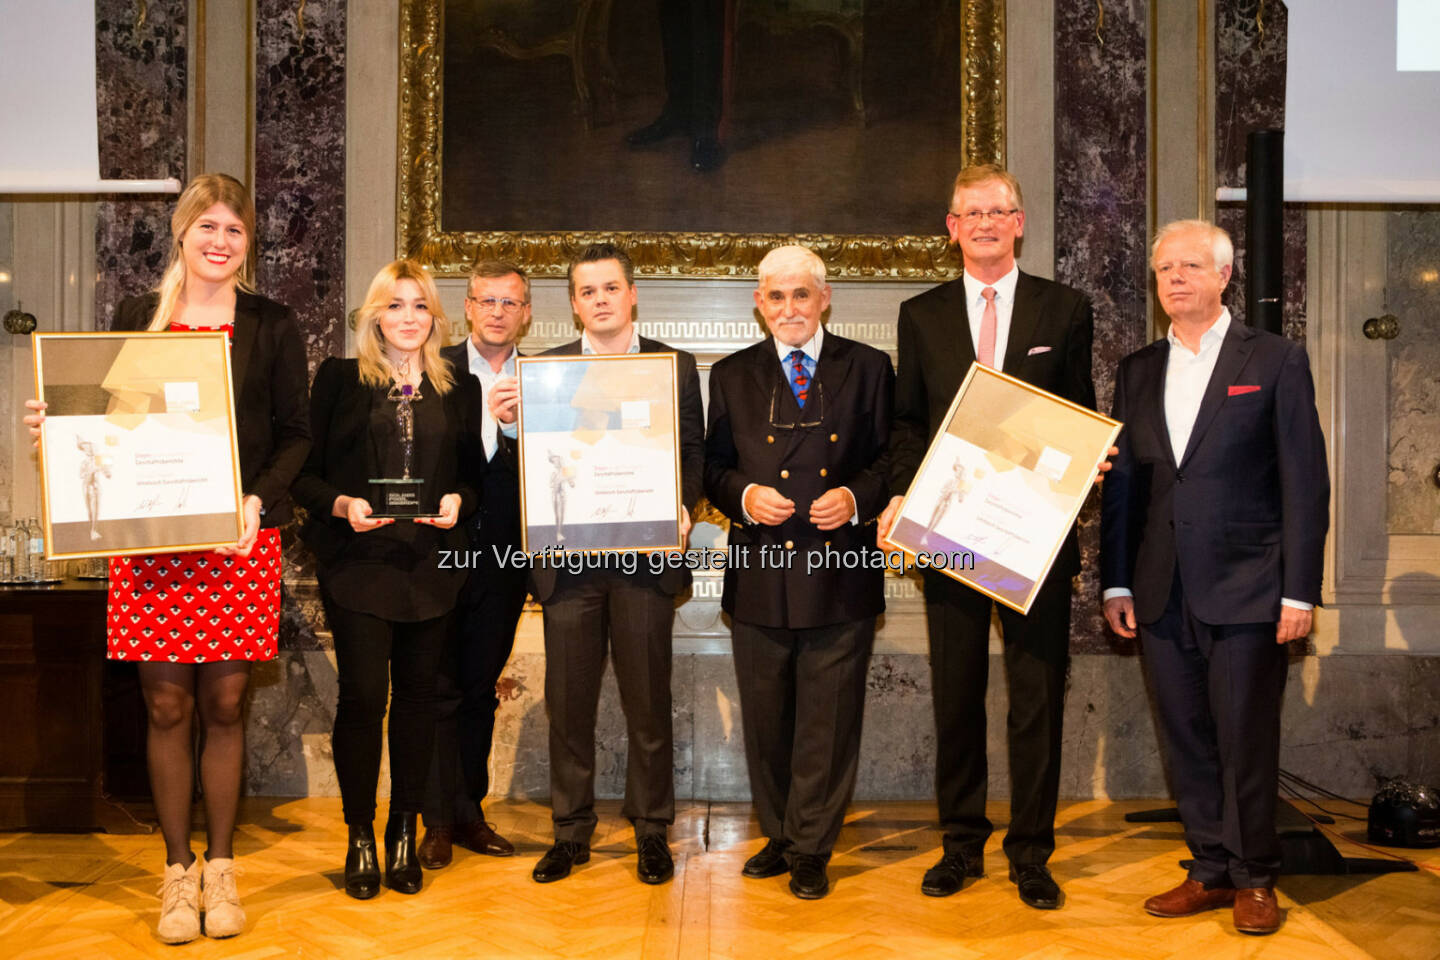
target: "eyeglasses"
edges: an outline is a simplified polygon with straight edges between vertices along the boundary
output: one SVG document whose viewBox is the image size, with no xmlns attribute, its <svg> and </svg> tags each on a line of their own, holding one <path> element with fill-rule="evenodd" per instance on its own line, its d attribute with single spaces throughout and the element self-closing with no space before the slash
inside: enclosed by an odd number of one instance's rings
<svg viewBox="0 0 1440 960">
<path fill-rule="evenodd" d="M 482 311 L 493 312 L 497 306 L 506 314 L 513 314 L 521 310 L 528 302 L 517 301 L 507 298 L 501 298 L 487 297 L 478 299 L 467 295 L 466 300 L 477 304 Z"/>
<path fill-rule="evenodd" d="M 986 219 L 999 221 L 1018 212 L 1018 208 L 1004 209 L 997 208 L 988 210 L 972 210 L 962 213 L 951 212 L 948 214 L 968 226 L 976 226 Z"/>
<path fill-rule="evenodd" d="M 815 408 L 818 412 L 817 418 L 812 421 L 803 420 L 792 423 L 782 423 L 777 421 L 779 388 L 779 383 L 772 386 L 772 393 L 769 418 L 770 426 L 776 429 L 787 430 L 816 427 L 821 425 L 824 419 L 824 400 L 823 383 L 812 380 L 814 389 L 817 393 Z M 805 409 L 810 409 L 811 405 L 807 402 Z M 787 380 L 786 389 L 791 389 Z"/>
</svg>

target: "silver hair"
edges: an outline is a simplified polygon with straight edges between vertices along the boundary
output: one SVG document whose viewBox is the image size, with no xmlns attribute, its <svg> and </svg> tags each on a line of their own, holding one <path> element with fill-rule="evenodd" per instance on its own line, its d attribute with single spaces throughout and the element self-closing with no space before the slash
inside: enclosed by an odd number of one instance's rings
<svg viewBox="0 0 1440 960">
<path fill-rule="evenodd" d="M 1159 247 L 1165 240 L 1176 234 L 1193 231 L 1202 231 L 1208 234 L 1217 273 L 1225 268 L 1233 265 L 1234 253 L 1232 240 L 1227 231 L 1211 222 L 1199 219 L 1183 219 L 1167 223 L 1158 230 L 1152 244 L 1150 256 L 1150 265 L 1153 271 Z"/>
<path fill-rule="evenodd" d="M 818 288 L 823 288 L 826 284 L 826 269 L 824 261 L 809 248 L 798 245 L 785 245 L 773 249 L 762 258 L 757 268 L 757 285 L 763 287 L 773 278 L 799 272 L 808 272 Z"/>
</svg>

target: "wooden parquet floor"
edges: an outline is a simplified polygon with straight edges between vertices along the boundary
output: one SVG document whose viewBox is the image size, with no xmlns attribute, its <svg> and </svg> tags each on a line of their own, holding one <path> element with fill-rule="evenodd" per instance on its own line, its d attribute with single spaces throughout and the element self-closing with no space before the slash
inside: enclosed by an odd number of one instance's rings
<svg viewBox="0 0 1440 960">
<path fill-rule="evenodd" d="M 353 902 L 340 889 L 345 831 L 337 799 L 247 801 L 237 842 L 248 927 L 242 937 L 169 948 L 153 937 L 162 849 L 156 836 L 0 834 L 0 956 L 17 959 L 158 957 L 309 958 L 661 958 L 757 960 L 876 958 L 1275 958 L 1281 960 L 1440 958 L 1440 877 L 1424 872 L 1365 877 L 1283 878 L 1279 891 L 1286 924 L 1274 937 L 1252 938 L 1235 933 L 1227 910 L 1179 920 L 1152 919 L 1139 908 L 1144 897 L 1179 882 L 1177 862 L 1185 853 L 1178 825 L 1129 825 L 1122 814 L 1157 803 L 1076 802 L 1061 807 L 1058 849 L 1050 864 L 1066 895 L 1062 910 L 1045 912 L 1025 908 L 1015 896 L 996 837 L 987 851 L 987 875 L 948 900 L 920 896 L 919 878 L 937 855 L 932 806 L 923 804 L 856 805 L 831 862 L 832 894 L 822 901 L 802 902 L 789 895 L 785 877 L 756 881 L 740 877 L 742 862 L 763 844 L 747 805 L 693 805 L 683 809 L 671 836 L 678 866 L 672 883 L 650 888 L 635 881 L 633 835 L 613 804 L 604 804 L 592 860 L 565 881 L 541 887 L 528 874 L 550 839 L 549 808 L 533 803 L 492 803 L 486 809 L 520 852 L 512 859 L 483 858 L 458 849 L 451 867 L 426 876 L 425 890 L 410 898 L 386 889 L 375 901 Z M 1002 825 L 1006 809 L 996 804 L 990 817 Z"/>
</svg>

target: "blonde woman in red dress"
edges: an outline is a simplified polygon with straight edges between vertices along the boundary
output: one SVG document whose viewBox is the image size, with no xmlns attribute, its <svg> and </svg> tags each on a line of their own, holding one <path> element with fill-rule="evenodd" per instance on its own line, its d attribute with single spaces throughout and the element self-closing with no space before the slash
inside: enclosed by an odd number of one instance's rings
<svg viewBox="0 0 1440 960">
<path fill-rule="evenodd" d="M 232 842 L 244 760 L 243 708 L 252 663 L 275 658 L 280 610 L 281 548 L 278 527 L 290 519 L 289 486 L 305 462 L 310 446 L 305 351 L 289 308 L 253 292 L 255 209 L 246 187 L 228 175 L 208 174 L 195 177 L 181 194 L 171 219 L 172 243 L 168 265 L 157 290 L 119 303 L 114 330 L 223 330 L 229 333 L 243 494 L 244 535 L 232 548 L 111 559 L 107 622 L 108 658 L 136 662 L 148 715 L 147 755 L 153 798 L 167 850 L 157 936 L 169 944 L 198 938 L 203 899 L 205 935 L 216 939 L 241 933 L 245 920 L 236 889 Z M 193 775 L 192 718 L 198 714 L 204 734 L 200 766 L 208 844 L 201 861 L 189 847 Z M 25 421 L 38 438 L 45 404 L 31 400 Z"/>
</svg>

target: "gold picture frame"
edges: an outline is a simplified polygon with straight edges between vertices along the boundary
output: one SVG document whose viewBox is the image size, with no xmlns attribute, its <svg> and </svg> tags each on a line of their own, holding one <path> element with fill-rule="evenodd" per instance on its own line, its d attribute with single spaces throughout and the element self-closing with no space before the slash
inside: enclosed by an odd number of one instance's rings
<svg viewBox="0 0 1440 960">
<path fill-rule="evenodd" d="M 936 570 L 1023 614 L 1028 612 L 1070 533 L 1122 423 L 975 361 L 962 382 L 902 502 L 884 545 L 902 551 L 917 568 Z"/>
<path fill-rule="evenodd" d="M 463 276 L 476 258 L 510 260 L 535 277 L 564 277 L 568 265 L 588 243 L 611 240 L 625 247 L 634 260 L 637 274 L 645 276 L 751 277 L 764 253 L 782 243 L 802 243 L 825 258 L 831 278 L 936 281 L 955 277 L 960 263 L 942 232 L 931 235 L 808 234 L 683 232 L 637 232 L 590 230 L 529 232 L 524 230 L 450 231 L 441 225 L 442 191 L 444 0 L 401 0 L 396 255 L 419 260 L 440 276 Z M 955 163 L 1005 162 L 1005 0 L 959 0 L 961 142 L 964 154 Z M 581 19 L 593 4 L 581 1 Z M 943 182 L 925 187 L 943 194 Z"/>
<path fill-rule="evenodd" d="M 243 533 L 242 492 L 229 342 L 226 332 L 65 332 L 33 334 L 36 398 L 47 403 L 39 452 L 45 556 L 51 560 L 203 550 L 236 543 Z"/>
<path fill-rule="evenodd" d="M 542 355 L 518 358 L 515 371 L 520 387 L 517 428 L 522 550 L 533 554 L 560 551 L 603 553 L 677 551 L 684 547 L 679 525 L 683 514 L 677 353 L 664 352 L 609 355 Z"/>
</svg>

